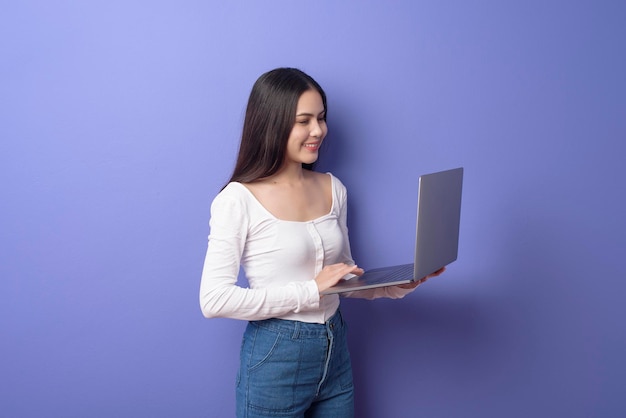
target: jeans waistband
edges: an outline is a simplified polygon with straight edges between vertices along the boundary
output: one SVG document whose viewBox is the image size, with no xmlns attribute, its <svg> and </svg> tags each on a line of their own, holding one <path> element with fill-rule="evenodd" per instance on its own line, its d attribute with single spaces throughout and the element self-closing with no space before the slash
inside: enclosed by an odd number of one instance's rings
<svg viewBox="0 0 626 418">
<path fill-rule="evenodd" d="M 250 324 L 267 330 L 290 335 L 291 339 L 302 338 L 318 338 L 322 337 L 326 338 L 328 332 L 341 329 L 344 325 L 343 319 L 340 311 L 338 308 L 331 318 L 323 324 L 273 318 L 259 321 L 250 321 Z"/>
</svg>

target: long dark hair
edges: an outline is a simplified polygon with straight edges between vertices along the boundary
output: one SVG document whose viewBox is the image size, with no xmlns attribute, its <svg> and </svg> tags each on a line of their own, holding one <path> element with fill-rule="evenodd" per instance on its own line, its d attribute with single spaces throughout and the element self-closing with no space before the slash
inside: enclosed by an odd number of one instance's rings
<svg viewBox="0 0 626 418">
<path fill-rule="evenodd" d="M 301 95 L 308 90 L 316 90 L 321 95 L 325 112 L 327 108 L 326 95 L 320 85 L 311 77 L 300 70 L 293 68 L 277 68 L 260 76 L 253 86 L 247 106 L 237 161 L 230 180 L 245 183 L 273 175 L 281 168 L 285 158 L 287 143 L 296 118 L 297 103 Z M 303 168 L 312 169 L 312 164 L 303 164 Z"/>
</svg>

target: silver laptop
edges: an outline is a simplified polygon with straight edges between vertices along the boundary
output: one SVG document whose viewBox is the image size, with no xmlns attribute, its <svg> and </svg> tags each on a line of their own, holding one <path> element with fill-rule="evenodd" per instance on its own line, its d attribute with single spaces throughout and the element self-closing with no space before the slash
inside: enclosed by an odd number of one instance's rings
<svg viewBox="0 0 626 418">
<path fill-rule="evenodd" d="M 457 259 L 463 175 L 463 167 L 420 176 L 418 188 L 418 195 L 415 255 L 414 263 L 368 270 L 361 276 L 343 280 L 334 286 L 322 292 L 322 294 L 332 294 L 411 283 L 428 275 L 451 263 Z"/>
</svg>

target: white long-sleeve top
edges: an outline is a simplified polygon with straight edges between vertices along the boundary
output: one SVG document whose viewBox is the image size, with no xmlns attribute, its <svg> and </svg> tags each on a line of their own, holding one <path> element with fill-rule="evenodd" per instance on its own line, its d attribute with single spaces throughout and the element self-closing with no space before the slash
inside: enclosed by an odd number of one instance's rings
<svg viewBox="0 0 626 418">
<path fill-rule="evenodd" d="M 338 178 L 329 173 L 332 185 L 332 206 L 330 212 L 316 219 L 305 222 L 279 220 L 267 210 L 244 185 L 236 182 L 229 183 L 215 198 L 211 206 L 210 233 L 200 286 L 200 305 L 205 318 L 224 317 L 246 320 L 258 320 L 270 318 L 279 318 L 314 323 L 323 323 L 335 313 L 339 305 L 339 295 L 328 295 L 320 297 L 315 278 L 324 266 L 341 262 L 353 264 L 348 236 L 347 219 L 347 190 Z M 396 286 L 355 292 L 343 295 L 371 299 L 381 297 L 400 298 L 411 291 Z M 249 289 L 236 285 L 240 266 L 244 269 L 249 285 Z"/>
</svg>

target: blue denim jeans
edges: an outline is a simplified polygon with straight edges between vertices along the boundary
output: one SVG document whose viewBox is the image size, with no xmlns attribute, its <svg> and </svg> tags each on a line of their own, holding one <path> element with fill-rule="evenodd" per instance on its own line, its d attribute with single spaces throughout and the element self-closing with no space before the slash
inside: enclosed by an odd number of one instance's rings
<svg viewBox="0 0 626 418">
<path fill-rule="evenodd" d="M 243 337 L 240 360 L 240 368 L 237 379 L 237 417 L 243 418 L 264 417 L 306 417 L 345 418 L 353 417 L 354 411 L 352 370 L 346 337 L 346 328 L 341 315 L 338 310 L 325 324 L 316 324 L 276 319 L 249 322 Z"/>
</svg>

